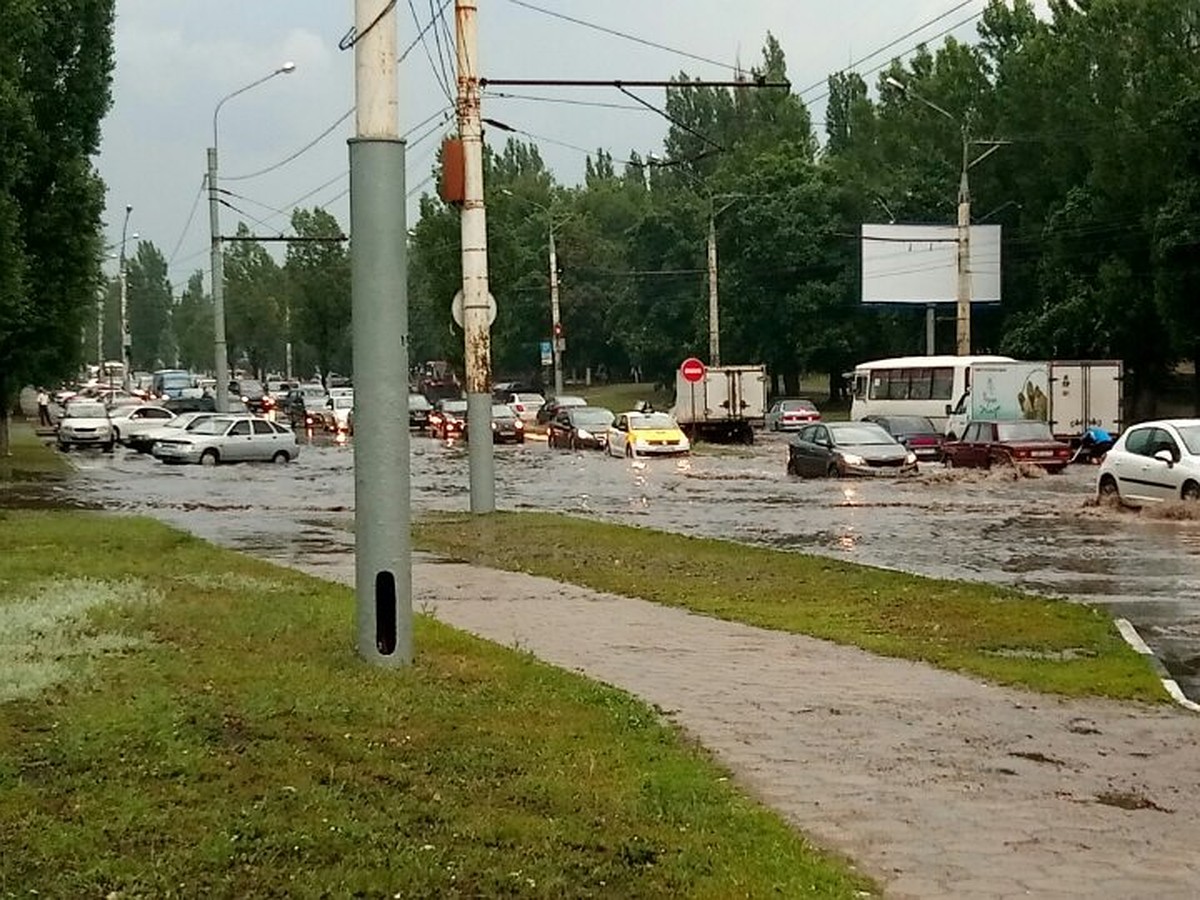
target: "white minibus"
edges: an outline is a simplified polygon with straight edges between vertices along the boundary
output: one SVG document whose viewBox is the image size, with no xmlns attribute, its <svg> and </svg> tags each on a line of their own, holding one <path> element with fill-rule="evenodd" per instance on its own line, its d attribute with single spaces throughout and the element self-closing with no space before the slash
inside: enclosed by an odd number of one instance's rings
<svg viewBox="0 0 1200 900">
<path fill-rule="evenodd" d="M 869 415 L 906 415 L 927 416 L 940 430 L 945 427 L 950 411 L 969 389 L 971 382 L 971 368 L 974 364 L 1012 361 L 1010 357 L 991 355 L 931 355 L 882 359 L 858 364 L 853 371 L 853 389 L 850 416 L 855 421 Z"/>
</svg>

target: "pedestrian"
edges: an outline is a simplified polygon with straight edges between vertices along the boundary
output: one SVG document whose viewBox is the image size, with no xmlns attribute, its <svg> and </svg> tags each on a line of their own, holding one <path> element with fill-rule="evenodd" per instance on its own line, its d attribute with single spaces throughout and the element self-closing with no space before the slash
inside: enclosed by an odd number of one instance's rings
<svg viewBox="0 0 1200 900">
<path fill-rule="evenodd" d="M 39 425 L 51 428 L 52 424 L 49 408 L 50 399 L 48 394 L 44 388 L 39 388 L 37 395 L 37 401 L 39 416 Z"/>
</svg>

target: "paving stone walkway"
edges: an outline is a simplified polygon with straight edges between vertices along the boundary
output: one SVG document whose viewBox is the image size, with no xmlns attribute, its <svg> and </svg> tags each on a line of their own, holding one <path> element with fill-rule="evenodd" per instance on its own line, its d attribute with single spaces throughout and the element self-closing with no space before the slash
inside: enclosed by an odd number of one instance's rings
<svg viewBox="0 0 1200 900">
<path fill-rule="evenodd" d="M 843 852 L 883 884 L 888 897 L 1029 897 L 1200 898 L 1200 715 L 1175 708 L 1061 699 L 986 684 L 924 665 L 882 657 L 810 638 L 744 626 L 530 576 L 421 560 L 414 564 L 414 605 L 455 626 L 629 691 L 652 703 L 717 755 L 745 787 L 821 845 Z M 353 558 L 307 569 L 324 577 L 353 583 Z"/>
</svg>

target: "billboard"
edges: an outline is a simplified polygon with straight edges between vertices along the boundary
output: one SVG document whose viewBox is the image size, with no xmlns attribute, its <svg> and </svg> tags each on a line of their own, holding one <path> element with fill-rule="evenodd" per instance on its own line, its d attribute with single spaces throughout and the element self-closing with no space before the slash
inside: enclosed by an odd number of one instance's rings
<svg viewBox="0 0 1200 900">
<path fill-rule="evenodd" d="M 957 227 L 952 225 L 893 225 L 863 224 L 861 248 L 862 270 L 861 295 L 863 303 L 903 303 L 924 304 L 955 301 L 957 297 Z M 999 225 L 972 225 L 970 229 L 968 269 L 971 277 L 970 297 L 974 303 L 997 303 L 1001 300 L 1000 255 L 1001 229 Z"/>
</svg>

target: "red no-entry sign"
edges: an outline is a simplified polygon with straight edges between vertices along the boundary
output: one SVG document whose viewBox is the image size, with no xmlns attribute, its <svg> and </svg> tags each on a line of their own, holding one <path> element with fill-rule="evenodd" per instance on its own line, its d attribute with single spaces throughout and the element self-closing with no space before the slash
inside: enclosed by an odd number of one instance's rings
<svg viewBox="0 0 1200 900">
<path fill-rule="evenodd" d="M 706 372 L 706 368 L 703 362 L 695 357 L 691 357 L 683 361 L 680 367 L 680 372 L 685 380 L 689 382 L 694 383 L 701 381 L 704 377 Z"/>
</svg>

